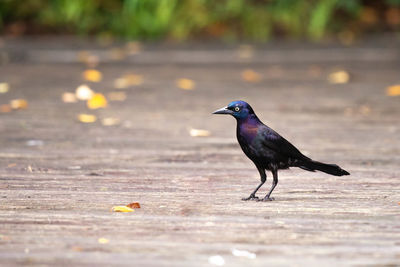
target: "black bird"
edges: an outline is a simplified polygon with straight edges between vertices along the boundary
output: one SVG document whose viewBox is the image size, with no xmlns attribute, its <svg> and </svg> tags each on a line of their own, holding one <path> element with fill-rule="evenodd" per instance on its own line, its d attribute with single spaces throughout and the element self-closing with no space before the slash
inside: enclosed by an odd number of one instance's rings
<svg viewBox="0 0 400 267">
<path fill-rule="evenodd" d="M 308 171 L 314 171 L 318 170 L 333 175 L 338 176 L 349 175 L 349 173 L 338 166 L 334 164 L 327 164 L 312 160 L 301 153 L 297 148 L 276 132 L 261 122 L 249 104 L 243 101 L 233 101 L 226 107 L 217 110 L 212 114 L 231 114 L 237 121 L 237 139 L 243 151 L 255 164 L 260 174 L 261 182 L 248 198 L 243 198 L 243 200 L 260 200 L 255 195 L 258 190 L 266 181 L 266 175 L 265 170 L 271 171 L 273 176 L 273 181 L 271 189 L 265 197 L 259 201 L 269 201 L 274 199 L 270 197 L 272 192 L 278 183 L 278 170 L 283 169 L 287 169 L 290 167 L 298 167 Z"/>
</svg>

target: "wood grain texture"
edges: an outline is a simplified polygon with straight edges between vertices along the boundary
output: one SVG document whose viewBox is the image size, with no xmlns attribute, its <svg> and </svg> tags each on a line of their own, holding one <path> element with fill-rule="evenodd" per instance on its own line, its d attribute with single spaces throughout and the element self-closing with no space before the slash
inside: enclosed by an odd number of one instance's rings
<svg viewBox="0 0 400 267">
<path fill-rule="evenodd" d="M 28 109 L 0 115 L 0 265 L 5 266 L 25 265 L 32 266 L 209 266 L 208 257 L 221 254 L 228 266 L 299 266 L 399 265 L 400 258 L 400 98 L 385 96 L 385 87 L 399 82 L 400 58 L 366 63 L 346 61 L 346 48 L 336 48 L 339 59 L 324 61 L 324 53 L 317 54 L 314 62 L 305 53 L 306 63 L 300 65 L 301 48 L 294 61 L 277 47 L 283 63 L 256 60 L 257 64 L 236 62 L 228 65 L 196 64 L 196 60 L 170 65 L 166 62 L 158 64 L 148 51 L 145 64 L 117 62 L 102 64 L 98 68 L 103 74 L 103 82 L 91 85 L 94 90 L 107 94 L 112 88 L 113 80 L 125 73 L 132 72 L 143 75 L 144 83 L 126 91 L 127 101 L 109 103 L 109 108 L 88 112 L 84 103 L 70 104 L 62 103 L 61 96 L 64 91 L 72 91 L 80 84 L 83 65 L 78 64 L 25 61 L 0 65 L 0 79 L 10 83 L 11 91 L 1 97 L 2 104 L 13 98 L 28 99 Z M 236 99 L 242 99 L 249 102 L 262 120 L 313 159 L 338 164 L 350 172 L 351 176 L 337 177 L 295 169 L 280 172 L 280 182 L 274 192 L 275 202 L 241 202 L 259 183 L 258 171 L 242 153 L 235 139 L 235 121 L 229 117 L 211 116 L 211 112 Z M 98 122 L 91 124 L 81 124 L 76 119 L 77 113 L 91 113 L 101 117 L 119 117 L 121 125 L 107 127 Z M 333 85 L 325 80 L 330 71 L 338 67 L 348 70 L 352 78 L 349 84 Z M 241 80 L 241 70 L 250 67 L 262 75 L 260 83 L 247 83 Z M 130 213 L 112 213 L 111 206 L 124 205 L 138 201 L 142 207 Z M 190 78 L 196 82 L 196 89 L 189 92 L 176 88 L 175 79 Z M 211 137 L 194 138 L 189 135 L 190 128 L 211 130 Z M 232 256 L 234 248 L 256 253 L 256 260 Z M 258 193 L 266 194 L 272 178 L 268 172 L 267 182 Z M 396 48 L 382 47 L 380 51 L 399 56 Z M 29 140 L 41 140 L 38 146 L 27 146 Z M 107 238 L 109 243 L 98 244 L 98 238 Z M 268 48 L 257 52 L 268 53 Z M 367 49 L 360 46 L 360 53 Z"/>
</svg>

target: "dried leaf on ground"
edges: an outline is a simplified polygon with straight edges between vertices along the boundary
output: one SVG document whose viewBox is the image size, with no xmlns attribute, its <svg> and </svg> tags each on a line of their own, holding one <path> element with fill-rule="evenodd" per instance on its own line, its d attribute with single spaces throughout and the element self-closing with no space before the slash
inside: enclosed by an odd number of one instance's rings
<svg viewBox="0 0 400 267">
<path fill-rule="evenodd" d="M 4 105 L 0 105 L 0 112 L 3 113 L 7 113 L 11 112 L 12 109 L 10 105 L 8 104 L 2 104 Z"/>
<path fill-rule="evenodd" d="M 176 81 L 178 88 L 185 90 L 194 90 L 195 88 L 195 82 L 193 80 L 185 78 L 181 78 Z"/>
<path fill-rule="evenodd" d="M 87 107 L 90 109 L 94 109 L 103 108 L 107 107 L 107 100 L 104 95 L 100 93 L 95 93 L 92 98 L 87 101 Z"/>
<path fill-rule="evenodd" d="M 7 83 L 0 83 L 0 93 L 7 93 L 9 90 L 9 84 Z"/>
<path fill-rule="evenodd" d="M 15 99 L 10 101 L 10 105 L 12 109 L 26 109 L 28 105 L 28 102 L 24 99 Z"/>
<path fill-rule="evenodd" d="M 96 121 L 97 119 L 98 118 L 94 115 L 88 114 L 80 114 L 78 115 L 78 119 L 80 122 L 87 123 L 92 123 Z"/>
<path fill-rule="evenodd" d="M 140 204 L 138 202 L 135 202 L 131 203 L 127 205 L 126 206 L 133 209 L 141 208 Z"/>
<path fill-rule="evenodd" d="M 115 212 L 132 212 L 135 210 L 131 208 L 126 206 L 114 206 L 113 208 L 112 206 L 112 211 Z"/>
<path fill-rule="evenodd" d="M 118 89 L 123 89 L 127 88 L 131 86 L 135 86 L 140 85 L 143 83 L 143 77 L 142 75 L 134 74 L 127 74 L 119 78 L 117 78 L 114 82 L 114 87 Z"/>
<path fill-rule="evenodd" d="M 400 96 L 400 84 L 396 85 L 394 85 L 387 87 L 386 94 L 389 96 Z"/>
<path fill-rule="evenodd" d="M 85 101 L 86 100 L 88 100 L 92 98 L 94 94 L 94 91 L 88 86 L 84 84 L 82 85 L 80 85 L 76 90 L 76 95 L 77 99 Z"/>
<path fill-rule="evenodd" d="M 111 92 L 107 94 L 109 101 L 125 101 L 127 97 L 126 93 L 124 92 Z"/>
<path fill-rule="evenodd" d="M 82 75 L 85 80 L 93 82 L 98 82 L 102 80 L 102 73 L 100 71 L 93 69 L 87 69 L 89 70 L 85 70 Z"/>
<path fill-rule="evenodd" d="M 78 101 L 76 95 L 74 93 L 70 92 L 64 92 L 62 96 L 62 101 L 66 103 L 74 103 Z"/>
<path fill-rule="evenodd" d="M 334 84 L 344 84 L 349 82 L 350 80 L 350 75 L 347 71 L 343 70 L 338 70 L 340 71 L 335 71 L 331 73 L 328 75 L 328 79 L 329 83 Z"/>
<path fill-rule="evenodd" d="M 105 244 L 109 243 L 109 239 L 105 238 L 98 238 L 98 243 L 101 244 Z"/>
<path fill-rule="evenodd" d="M 242 79 L 247 82 L 259 82 L 261 79 L 261 75 L 253 70 L 249 69 L 242 71 Z"/>
<path fill-rule="evenodd" d="M 111 126 L 120 124 L 120 120 L 119 118 L 111 117 L 105 117 L 107 118 L 103 118 L 101 122 L 102 122 L 102 125 L 107 126 Z"/>
<path fill-rule="evenodd" d="M 211 135 L 210 131 L 201 129 L 190 129 L 189 132 L 192 137 L 206 137 Z"/>
</svg>

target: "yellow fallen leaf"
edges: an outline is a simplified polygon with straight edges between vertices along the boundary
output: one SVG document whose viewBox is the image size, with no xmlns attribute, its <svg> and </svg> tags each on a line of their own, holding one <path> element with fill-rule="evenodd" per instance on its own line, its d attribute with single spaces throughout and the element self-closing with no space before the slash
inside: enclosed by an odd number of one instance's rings
<svg viewBox="0 0 400 267">
<path fill-rule="evenodd" d="M 103 118 L 101 122 L 103 123 L 101 124 L 105 126 L 109 126 L 118 125 L 120 123 L 120 119 L 112 117 L 106 117 L 108 118 Z"/>
<path fill-rule="evenodd" d="M 400 84 L 396 85 L 394 85 L 387 87 L 386 94 L 389 96 L 400 96 Z"/>
<path fill-rule="evenodd" d="M 253 70 L 249 69 L 242 71 L 242 79 L 248 82 L 259 82 L 261 79 L 261 75 Z"/>
<path fill-rule="evenodd" d="M 177 85 L 180 89 L 187 90 L 191 90 L 195 89 L 195 82 L 193 80 L 185 78 L 180 78 L 182 79 L 178 79 L 176 83 L 177 83 Z"/>
<path fill-rule="evenodd" d="M 27 101 L 23 99 L 15 99 L 10 101 L 10 105 L 12 109 L 26 109 L 28 105 Z"/>
<path fill-rule="evenodd" d="M 0 93 L 7 93 L 9 90 L 9 84 L 7 83 L 0 83 Z"/>
<path fill-rule="evenodd" d="M 98 243 L 101 244 L 105 244 L 109 243 L 109 239 L 105 238 L 98 238 Z"/>
<path fill-rule="evenodd" d="M 62 97 L 62 101 L 66 103 L 73 103 L 77 102 L 77 99 L 75 94 L 70 92 L 67 92 L 63 93 Z"/>
<path fill-rule="evenodd" d="M 350 76 L 348 72 L 344 70 L 341 70 L 333 72 L 328 75 L 328 79 L 329 83 L 336 84 L 344 84 L 349 82 L 350 78 Z"/>
<path fill-rule="evenodd" d="M 87 69 L 89 70 L 85 70 L 82 75 L 85 80 L 93 82 L 98 82 L 102 80 L 102 73 L 100 71 L 93 69 Z"/>
<path fill-rule="evenodd" d="M 90 109 L 94 109 L 103 108 L 107 107 L 107 101 L 104 95 L 100 93 L 95 93 L 92 98 L 87 101 L 87 107 Z"/>
<path fill-rule="evenodd" d="M 77 99 L 82 100 L 88 100 L 92 98 L 94 94 L 94 91 L 88 86 L 84 84 L 82 85 L 80 85 L 76 90 L 76 95 Z"/>
<path fill-rule="evenodd" d="M 114 206 L 113 208 L 112 206 L 112 211 L 117 212 L 132 212 L 135 210 L 126 206 Z"/>
<path fill-rule="evenodd" d="M 7 113 L 11 112 L 12 109 L 10 105 L 8 104 L 2 104 L 4 105 L 0 105 L 0 112 L 3 113 Z"/>
<path fill-rule="evenodd" d="M 98 118 L 94 115 L 88 114 L 80 114 L 78 115 L 78 119 L 80 122 L 87 123 L 92 123 L 96 121 L 97 119 Z"/>
<path fill-rule="evenodd" d="M 190 129 L 190 131 L 189 132 L 192 137 L 203 137 L 210 136 L 210 131 L 201 129 Z"/>
<path fill-rule="evenodd" d="M 109 101 L 125 101 L 127 97 L 126 93 L 124 92 L 111 92 L 107 94 Z"/>
</svg>

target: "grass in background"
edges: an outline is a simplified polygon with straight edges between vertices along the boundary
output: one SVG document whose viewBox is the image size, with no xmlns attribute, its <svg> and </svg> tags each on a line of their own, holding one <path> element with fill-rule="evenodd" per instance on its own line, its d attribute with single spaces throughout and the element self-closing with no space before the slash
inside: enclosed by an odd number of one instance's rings
<svg viewBox="0 0 400 267">
<path fill-rule="evenodd" d="M 209 39 L 266 41 L 274 36 L 282 36 L 294 38 L 306 38 L 318 41 L 328 35 L 340 33 L 344 31 L 359 32 L 374 30 L 391 30 L 398 31 L 400 26 L 400 0 L 369 1 L 355 0 L 213 0 L 59 0 L 0 0 L 0 31 L 14 35 L 30 33 L 68 33 L 84 35 L 106 35 L 129 39 L 153 40 L 160 39 L 186 40 L 193 38 Z"/>
</svg>

